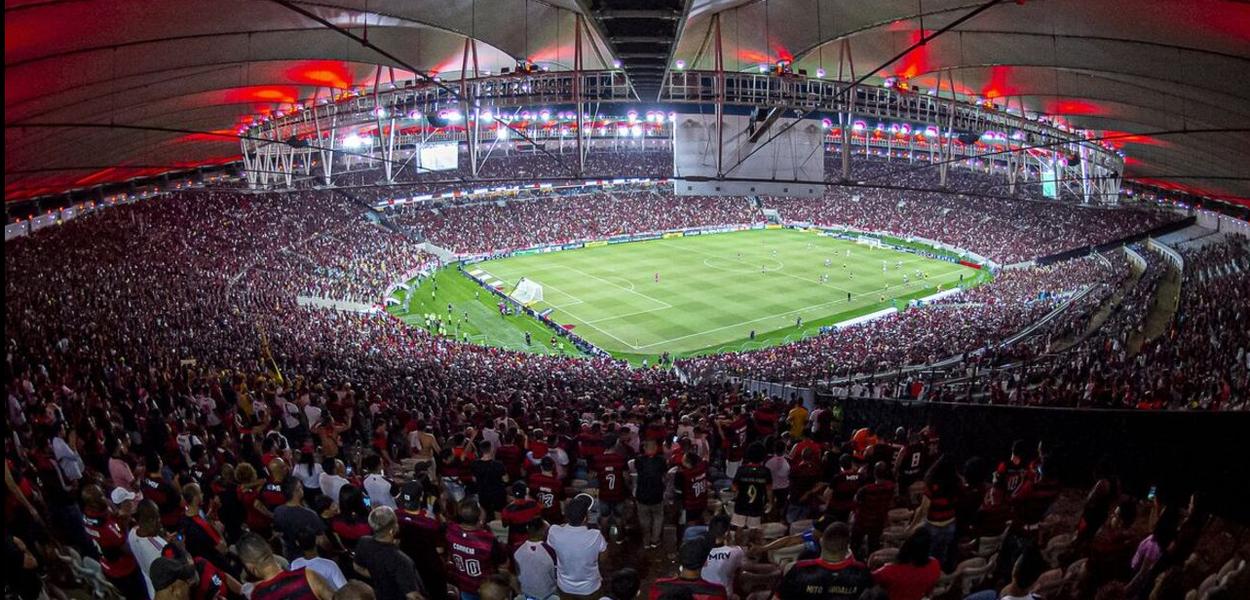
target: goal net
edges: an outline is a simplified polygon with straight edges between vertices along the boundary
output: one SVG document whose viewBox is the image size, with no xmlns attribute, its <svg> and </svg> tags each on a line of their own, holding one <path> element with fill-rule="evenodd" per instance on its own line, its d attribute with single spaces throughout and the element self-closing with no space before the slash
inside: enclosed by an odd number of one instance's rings
<svg viewBox="0 0 1250 600">
<path fill-rule="evenodd" d="M 522 278 L 518 283 L 514 290 L 510 293 L 510 297 L 523 305 L 528 306 L 543 300 L 543 287 L 539 284 L 526 278 Z"/>
</svg>

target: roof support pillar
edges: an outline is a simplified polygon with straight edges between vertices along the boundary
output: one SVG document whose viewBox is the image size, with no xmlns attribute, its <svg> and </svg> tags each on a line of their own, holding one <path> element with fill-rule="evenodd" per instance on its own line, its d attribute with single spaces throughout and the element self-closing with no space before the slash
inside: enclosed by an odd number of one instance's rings
<svg viewBox="0 0 1250 600">
<path fill-rule="evenodd" d="M 842 133 L 841 179 L 848 182 L 851 177 L 851 135 L 853 124 L 853 114 L 849 108 L 854 105 L 855 88 L 852 86 L 844 90 L 844 104 L 848 110 L 839 113 Z M 856 79 L 852 52 L 849 40 L 843 39 L 839 49 L 838 80 L 843 82 L 848 81 L 844 76 L 844 63 L 851 81 Z"/>
<path fill-rule="evenodd" d="M 713 15 L 714 34 L 715 38 L 714 56 L 716 76 L 716 100 L 714 114 L 716 134 L 716 170 L 718 179 L 724 176 L 724 159 L 723 155 L 724 143 L 724 106 L 726 98 L 726 80 L 724 70 L 722 35 L 720 12 Z M 675 123 L 672 125 L 675 132 Z"/>
</svg>

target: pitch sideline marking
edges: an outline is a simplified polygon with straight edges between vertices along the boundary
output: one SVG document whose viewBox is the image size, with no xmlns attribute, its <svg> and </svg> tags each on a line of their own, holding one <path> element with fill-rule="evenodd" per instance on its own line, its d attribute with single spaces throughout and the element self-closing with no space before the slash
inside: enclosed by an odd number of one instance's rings
<svg viewBox="0 0 1250 600">
<path fill-rule="evenodd" d="M 769 319 L 781 317 L 799 312 L 837 303 L 844 301 L 840 299 L 832 301 L 799 308 L 754 319 L 720 327 L 706 330 L 641 346 L 634 346 L 634 349 L 638 350 L 682 340 L 723 330 L 741 326 Z M 874 293 L 876 291 L 871 291 L 858 294 L 852 294 L 852 298 L 859 297 Z M 899 287 L 912 288 L 913 284 L 910 283 Z M 891 300 L 897 298 L 895 295 Z"/>
<path fill-rule="evenodd" d="M 596 330 L 637 351 L 639 347 L 620 338 L 608 331 L 595 326 L 593 322 L 582 318 L 570 311 L 567 307 L 586 303 L 576 296 L 552 286 L 546 284 L 542 284 L 576 301 L 568 304 L 557 304 L 543 300 L 551 307 L 556 310 L 562 311 L 574 320 L 586 326 Z M 663 310 L 661 309 L 652 309 L 655 310 Z"/>
</svg>

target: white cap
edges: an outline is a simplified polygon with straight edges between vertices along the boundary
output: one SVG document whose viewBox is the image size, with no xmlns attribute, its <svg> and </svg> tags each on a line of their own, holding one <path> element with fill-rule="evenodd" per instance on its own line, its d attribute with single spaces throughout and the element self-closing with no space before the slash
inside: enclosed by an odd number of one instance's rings
<svg viewBox="0 0 1250 600">
<path fill-rule="evenodd" d="M 130 500 L 138 499 L 139 495 L 123 487 L 116 487 L 111 493 L 110 499 L 114 505 L 120 505 Z"/>
</svg>

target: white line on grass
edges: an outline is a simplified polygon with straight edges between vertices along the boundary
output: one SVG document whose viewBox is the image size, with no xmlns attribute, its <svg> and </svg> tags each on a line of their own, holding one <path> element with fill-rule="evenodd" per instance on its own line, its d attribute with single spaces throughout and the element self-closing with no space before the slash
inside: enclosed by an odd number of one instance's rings
<svg viewBox="0 0 1250 600">
<path fill-rule="evenodd" d="M 642 297 L 654 302 L 665 305 L 661 308 L 672 308 L 672 305 L 668 303 L 632 289 L 626 288 L 610 281 L 573 267 L 565 266 L 563 268 L 597 280 L 622 290 Z"/>
<path fill-rule="evenodd" d="M 641 346 L 634 346 L 635 351 L 686 339 L 749 324 L 776 318 L 841 302 L 847 301 L 839 299 L 832 301 L 794 309 L 754 319 L 673 338 Z M 852 299 L 883 291 L 888 291 L 899 287 L 909 289 L 913 288 L 917 282 L 897 286 L 891 286 L 885 290 L 874 290 L 851 295 Z M 895 295 L 886 300 L 893 300 L 899 296 Z M 762 333 L 770 333 L 771 331 Z"/>
<path fill-rule="evenodd" d="M 782 265 L 774 270 L 767 270 L 770 272 L 789 277 L 811 284 L 843 292 L 850 292 L 850 290 L 836 286 L 821 283 L 817 280 L 810 280 L 799 276 L 784 272 L 784 262 L 775 258 L 770 258 L 766 260 L 772 260 Z M 713 254 L 708 252 L 691 247 L 689 250 L 700 253 L 713 258 L 729 260 L 749 265 L 752 264 L 740 259 L 730 259 L 717 254 Z"/>
</svg>

